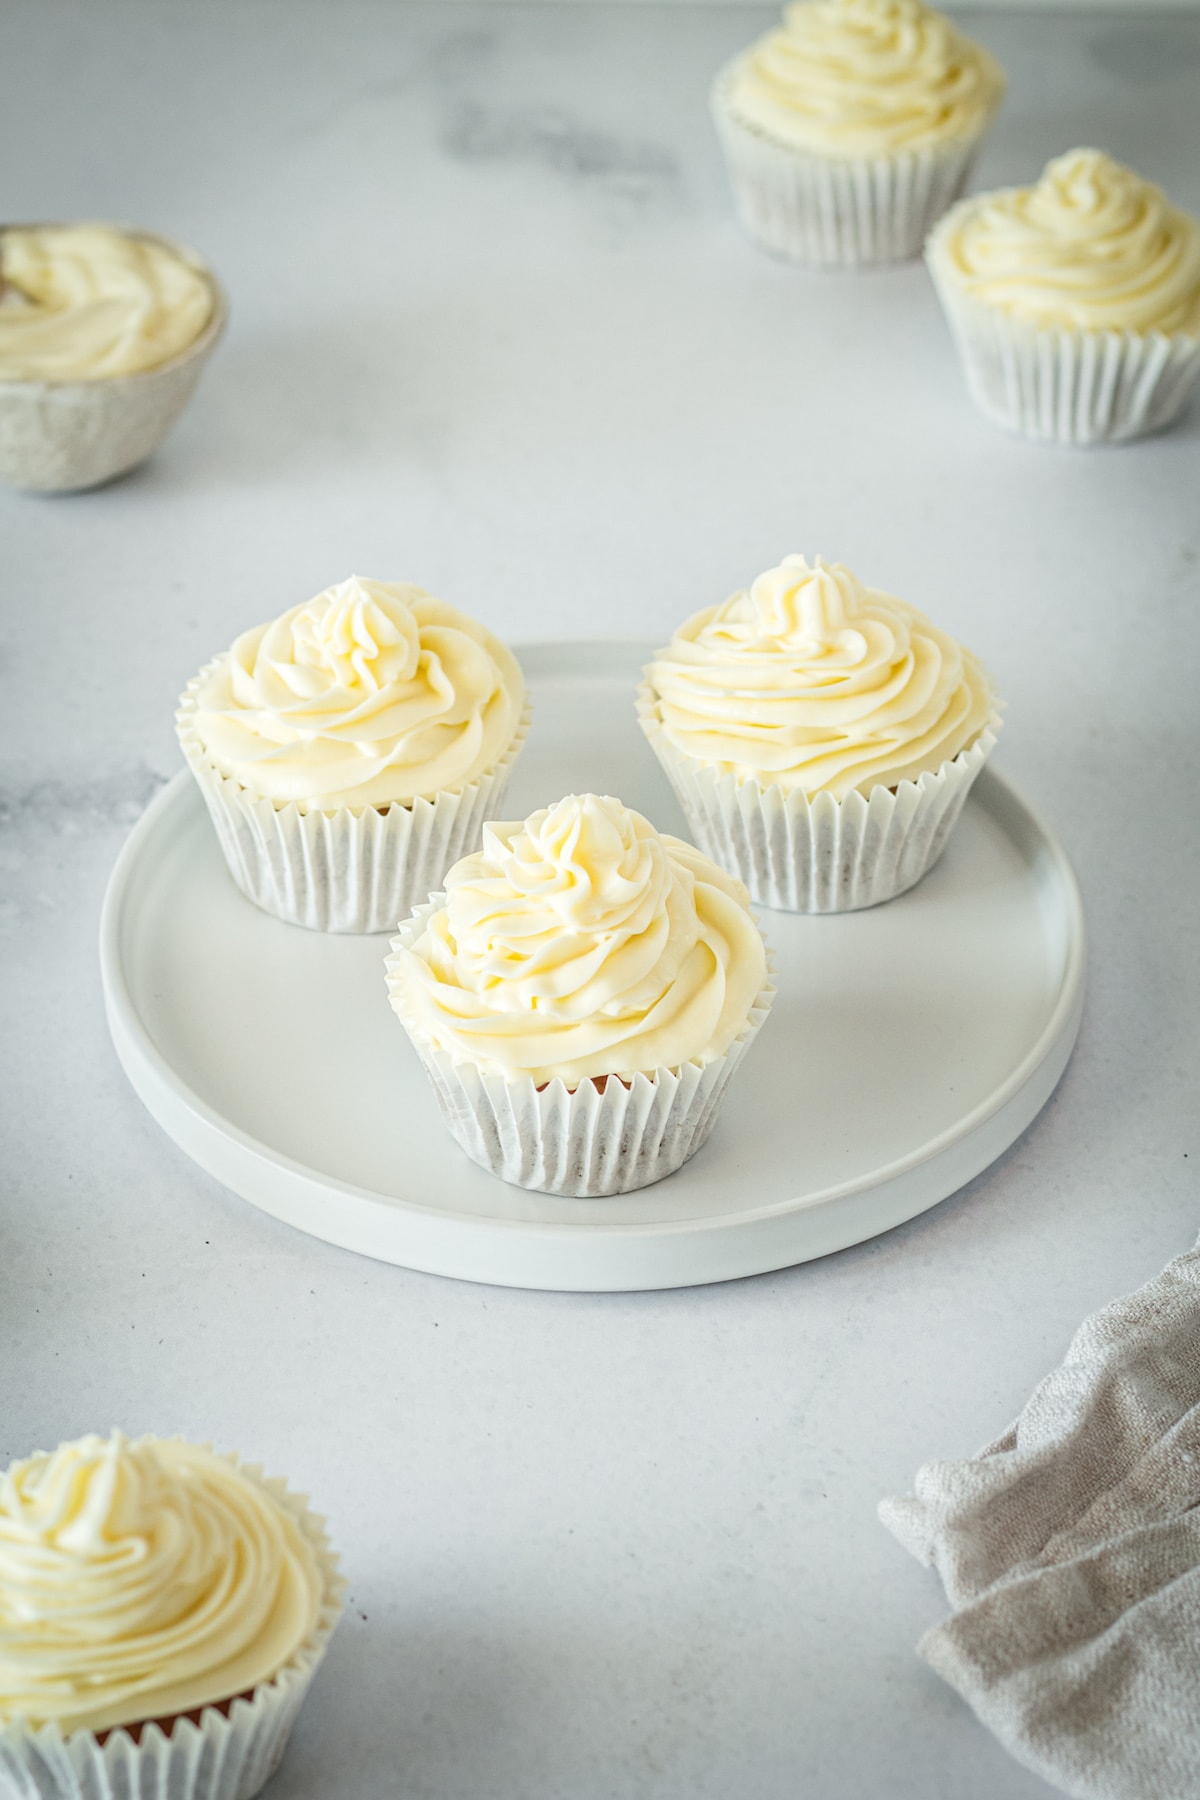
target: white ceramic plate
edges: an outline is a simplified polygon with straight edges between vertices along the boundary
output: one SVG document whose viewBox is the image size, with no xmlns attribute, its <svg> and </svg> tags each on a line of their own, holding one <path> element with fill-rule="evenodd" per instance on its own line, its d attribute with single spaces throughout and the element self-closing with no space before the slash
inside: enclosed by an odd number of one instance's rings
<svg viewBox="0 0 1200 1800">
<path fill-rule="evenodd" d="M 1077 1034 L 1083 998 L 1084 932 L 1078 889 L 1063 850 L 1007 782 L 985 769 L 941 862 L 914 891 L 873 911 L 831 918 L 760 913 L 777 958 L 779 995 L 771 1017 L 731 1088 L 712 1139 L 693 1161 L 663 1183 L 619 1199 L 562 1201 L 502 1184 L 468 1162 L 445 1131 L 420 1066 L 384 996 L 385 937 L 327 937 L 274 921 L 242 897 L 228 877 L 197 788 L 184 771 L 156 798 L 125 844 L 109 885 L 102 923 L 101 962 L 110 1026 L 121 1061 L 144 1103 L 185 1152 L 234 1191 L 300 1230 L 374 1257 L 432 1272 L 505 1285 L 586 1290 L 636 1289 L 719 1281 L 815 1258 L 886 1230 L 932 1206 L 990 1164 L 1029 1124 L 1059 1081 Z M 582 643 L 519 647 L 534 701 L 534 724 L 505 809 L 515 819 L 569 791 L 615 792 L 665 830 L 684 832 L 677 805 L 635 723 L 633 694 L 649 645 Z"/>
</svg>

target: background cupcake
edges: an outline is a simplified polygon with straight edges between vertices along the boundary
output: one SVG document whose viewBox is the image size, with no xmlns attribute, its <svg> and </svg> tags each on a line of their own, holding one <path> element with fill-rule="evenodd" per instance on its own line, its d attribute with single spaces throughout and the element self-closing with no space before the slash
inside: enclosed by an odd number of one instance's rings
<svg viewBox="0 0 1200 1800">
<path fill-rule="evenodd" d="M 497 811 L 529 723 L 524 681 L 514 655 L 484 626 L 416 586 L 351 577 L 265 626 L 254 627 L 188 684 L 176 718 L 181 745 L 203 793 L 234 880 L 255 903 L 287 921 L 330 932 L 368 932 L 388 929 L 437 886 L 447 867 L 476 842 L 484 819 Z"/>
<path fill-rule="evenodd" d="M 0 479 L 18 487 L 48 490 L 89 488 L 127 471 L 157 447 L 183 409 L 224 326 L 227 308 L 215 276 L 194 251 L 154 234 L 102 223 L 9 226 L 0 231 Z"/>
<path fill-rule="evenodd" d="M 765 947 L 740 884 L 682 840 L 658 834 L 646 819 L 612 797 L 569 796 L 520 823 L 486 825 L 481 849 L 448 871 L 444 889 L 402 926 L 387 963 L 388 994 L 431 1079 L 450 1129 L 471 1158 L 507 1181 L 562 1195 L 608 1195 L 646 1186 L 679 1168 L 707 1139 L 728 1079 L 761 1025 L 772 998 Z"/>
<path fill-rule="evenodd" d="M 279 1481 L 265 1479 L 260 1471 L 179 1439 L 127 1439 L 117 1432 L 107 1439 L 91 1436 L 12 1465 L 0 1480 L 0 1789 L 50 1800 L 76 1800 L 80 1794 L 137 1794 L 160 1800 L 249 1800 L 273 1772 L 339 1616 L 341 1586 L 320 1520 Z"/>
<path fill-rule="evenodd" d="M 931 235 L 927 263 L 962 357 L 971 394 L 982 411 L 998 423 L 1034 439 L 1080 445 L 1133 438 L 1164 427 L 1176 417 L 1200 379 L 1200 221 L 1172 207 L 1159 189 L 1100 151 L 1077 148 L 1050 162 L 1036 185 L 973 196 L 954 209 Z"/>
<path fill-rule="evenodd" d="M 835 913 L 878 904 L 914 885 L 939 856 L 969 789 L 994 743 L 1000 720 L 990 680 L 976 658 L 904 601 L 864 586 L 847 567 L 791 555 L 726 602 L 693 615 L 647 669 L 638 702 L 640 723 L 670 779 L 697 841 L 712 857 L 739 876 L 756 900 L 786 910 Z"/>
<path fill-rule="evenodd" d="M 785 9 L 783 23 L 723 68 L 713 90 L 713 108 L 744 228 L 764 248 L 796 260 L 829 266 L 884 263 L 918 256 L 929 228 L 961 191 L 985 132 L 1004 94 L 1004 75 L 991 55 L 918 0 L 804 0 Z"/>
</svg>

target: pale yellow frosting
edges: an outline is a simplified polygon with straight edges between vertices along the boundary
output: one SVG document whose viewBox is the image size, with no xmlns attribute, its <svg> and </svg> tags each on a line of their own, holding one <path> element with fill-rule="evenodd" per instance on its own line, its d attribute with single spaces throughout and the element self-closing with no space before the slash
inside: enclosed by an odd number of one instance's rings
<svg viewBox="0 0 1200 1800">
<path fill-rule="evenodd" d="M 962 289 L 984 303 L 1037 326 L 1083 329 L 1200 333 L 1200 220 L 1172 207 L 1160 189 L 1100 151 L 1076 148 L 1050 162 L 1035 185 L 978 196 L 960 206 L 937 234 L 930 253 Z"/>
<path fill-rule="evenodd" d="M 980 737 L 995 709 L 989 679 L 976 658 L 906 602 L 864 585 L 846 566 L 791 555 L 727 601 L 692 615 L 645 672 L 658 719 L 669 742 L 686 755 L 761 784 L 842 798 L 935 771 Z"/>
<path fill-rule="evenodd" d="M 399 950 L 389 965 L 389 986 L 398 1015 L 434 1046 L 489 1071 L 530 1077 L 539 1085 L 560 1077 L 572 1089 L 588 1077 L 705 1064 L 723 1055 L 743 1028 L 766 979 L 766 952 L 742 885 L 687 843 L 657 832 L 645 818 L 613 798 L 587 794 L 567 797 L 520 822 L 485 825 L 482 851 L 455 864 L 445 878 L 446 904 L 432 914 L 411 948 Z"/>
<path fill-rule="evenodd" d="M 178 355 L 198 338 L 213 317 L 214 290 L 204 275 L 159 241 L 100 224 L 8 228 L 0 236 L 0 381 L 36 380 L 69 381 L 129 375 L 157 367 Z"/>
<path fill-rule="evenodd" d="M 387 805 L 461 789 L 499 762 L 518 732 L 526 693 L 520 667 L 510 651 L 481 624 L 414 585 L 351 577 L 269 623 L 249 630 L 205 672 L 196 695 L 195 728 L 208 757 L 222 773 L 280 806 L 294 801 L 302 810 Z"/>
<path fill-rule="evenodd" d="M 992 56 L 919 0 L 808 0 L 785 7 L 783 24 L 756 42 L 735 64 L 728 93 L 729 104 L 742 119 L 787 145 L 831 157 L 875 157 L 923 149 L 980 134 L 1003 97 L 1005 77 Z"/>
<path fill-rule="evenodd" d="M 323 1581 L 314 1552 L 297 1523 L 262 1484 L 211 1451 L 174 1439 L 128 1440 L 118 1433 L 106 1440 L 94 1435 L 13 1464 L 0 1479 L 0 1722 L 57 1723 L 66 1731 L 166 1718 L 241 1694 L 274 1677 L 314 1630 L 323 1601 Z"/>
</svg>

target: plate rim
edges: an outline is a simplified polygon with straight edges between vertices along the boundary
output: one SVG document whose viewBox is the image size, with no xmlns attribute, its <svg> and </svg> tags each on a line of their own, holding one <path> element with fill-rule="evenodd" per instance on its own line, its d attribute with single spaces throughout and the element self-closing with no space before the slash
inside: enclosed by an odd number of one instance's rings
<svg viewBox="0 0 1200 1800">
<path fill-rule="evenodd" d="M 1077 1035 L 1082 1012 L 1087 956 L 1086 919 L 1077 878 L 1059 837 L 1016 786 L 989 764 L 981 773 L 967 802 L 978 804 L 994 789 L 993 802 L 1020 816 L 1049 853 L 1065 911 L 1064 962 L 1053 1007 L 1035 1040 L 997 1087 L 951 1125 L 895 1161 L 809 1194 L 693 1219 L 633 1221 L 526 1220 L 444 1210 L 421 1201 L 390 1196 L 309 1167 L 231 1123 L 183 1080 L 153 1039 L 130 988 L 121 944 L 125 905 L 147 843 L 194 782 L 189 770 L 181 768 L 149 803 L 123 842 L 106 886 L 100 917 L 99 958 L 107 1021 L 117 1055 L 136 1093 L 171 1140 L 224 1185 L 231 1186 L 183 1141 L 147 1095 L 146 1086 L 157 1082 L 190 1119 L 252 1161 L 345 1200 L 424 1220 L 440 1228 L 466 1227 L 502 1238 L 571 1245 L 596 1235 L 634 1241 L 686 1239 L 742 1230 L 869 1195 L 903 1181 L 973 1138 L 1018 1098 L 1057 1053 L 1062 1058 L 1050 1084 L 1014 1134 L 980 1166 L 980 1173 L 1033 1121 L 1062 1075 Z M 547 676 L 557 656 L 576 658 L 599 649 L 631 658 L 654 654 L 650 641 L 614 638 L 532 640 L 512 645 L 515 654 L 541 664 Z M 874 1236 L 937 1204 L 974 1177 L 968 1175 L 867 1236 Z M 240 1197 L 307 1232 L 272 1206 L 239 1188 Z M 804 1255 L 768 1260 L 760 1272 L 808 1259 Z M 578 1285 L 523 1280 L 504 1285 L 571 1287 Z M 412 1268 L 427 1268 L 426 1262 L 387 1258 Z M 630 1291 L 631 1283 L 587 1285 Z M 677 1285 L 693 1285 L 707 1278 L 682 1276 Z M 673 1285 L 659 1278 L 642 1285 Z"/>
</svg>

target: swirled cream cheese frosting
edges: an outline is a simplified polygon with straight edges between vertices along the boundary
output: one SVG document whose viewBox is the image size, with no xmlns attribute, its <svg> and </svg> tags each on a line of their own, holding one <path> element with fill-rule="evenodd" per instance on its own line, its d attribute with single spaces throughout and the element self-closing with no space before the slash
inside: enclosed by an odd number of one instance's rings
<svg viewBox="0 0 1200 1800">
<path fill-rule="evenodd" d="M 0 232 L 0 381 L 75 381 L 129 375 L 155 368 L 177 356 L 200 336 L 212 317 L 216 298 L 210 280 L 161 241 L 101 224 L 13 227 Z"/>
<path fill-rule="evenodd" d="M 742 885 L 691 846 L 657 831 L 644 817 L 611 797 L 588 794 L 567 797 L 520 822 L 485 825 L 481 851 L 458 862 L 445 877 L 445 904 L 430 915 L 421 934 L 389 963 L 389 988 L 400 1020 L 439 1049 L 494 1073 L 530 1076 L 538 1085 L 559 1078 L 572 1089 L 585 1079 L 711 1061 L 722 1056 L 743 1028 L 766 979 L 766 952 Z"/>
<path fill-rule="evenodd" d="M 765 35 L 738 60 L 731 73 L 727 102 L 743 120 L 789 146 L 831 157 L 876 157 L 924 149 L 980 134 L 1000 103 L 1005 85 L 1003 73 L 988 52 L 959 33 L 950 21 L 917 0 L 804 0 L 785 8 L 782 26 Z"/>
<path fill-rule="evenodd" d="M 865 585 L 845 566 L 791 555 L 727 601 L 692 615 L 645 673 L 655 714 L 670 744 L 689 757 L 767 786 L 838 798 L 933 772 L 977 739 L 995 712 L 991 684 L 977 659 L 911 605 Z"/>
<path fill-rule="evenodd" d="M 235 1697 L 272 1678 L 311 1634 L 319 1618 L 324 1586 L 316 1557 L 296 1521 L 260 1483 L 211 1451 L 174 1439 L 127 1439 L 118 1433 L 105 1440 L 93 1435 L 13 1464 L 0 1479 L 0 1722 L 57 1723 L 66 1732 L 162 1719 Z"/>
<path fill-rule="evenodd" d="M 221 773 L 280 806 L 293 802 L 302 810 L 386 805 L 461 789 L 497 763 L 509 748 L 521 722 L 525 688 L 519 665 L 509 650 L 481 624 L 414 585 L 351 577 L 270 622 L 247 631 L 199 679 L 192 722 L 206 754 Z"/>
<path fill-rule="evenodd" d="M 1036 326 L 1100 330 L 1200 333 L 1200 221 L 1171 206 L 1160 189 L 1100 151 L 1075 149 L 1049 162 L 1036 185 L 974 197 L 952 213 L 930 247 L 942 270 L 968 295 Z"/>
</svg>

